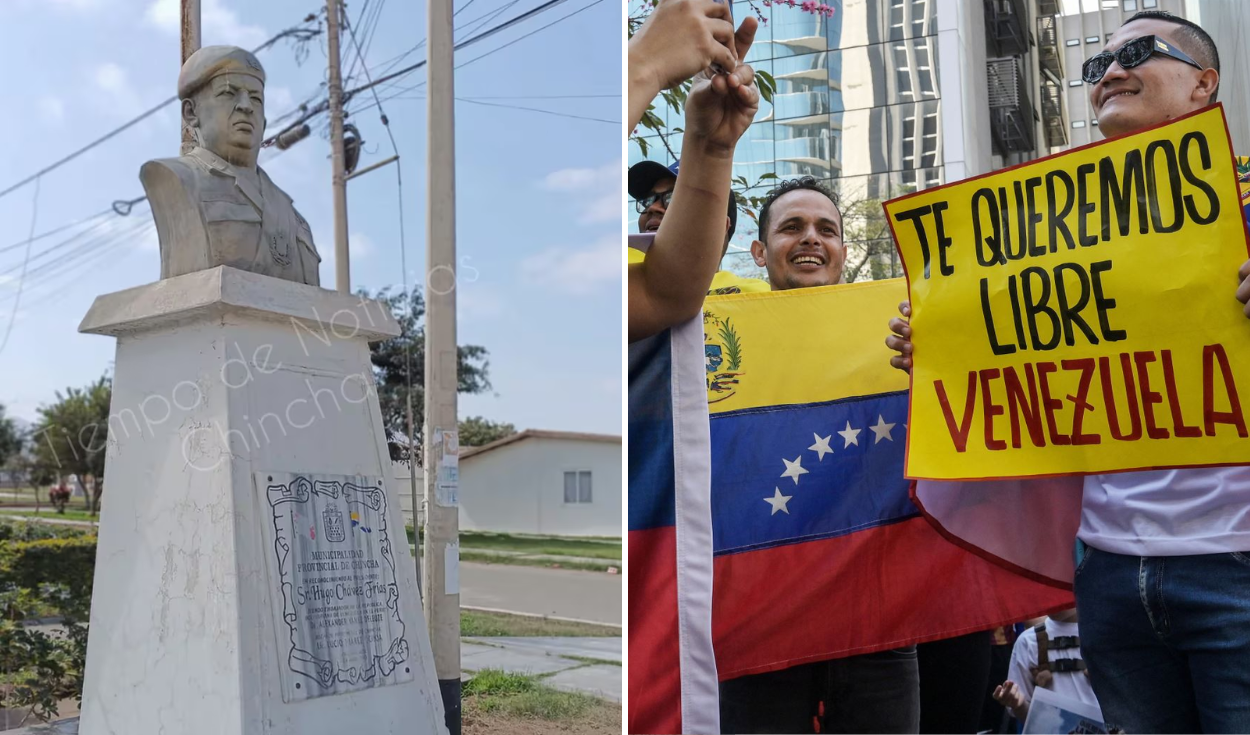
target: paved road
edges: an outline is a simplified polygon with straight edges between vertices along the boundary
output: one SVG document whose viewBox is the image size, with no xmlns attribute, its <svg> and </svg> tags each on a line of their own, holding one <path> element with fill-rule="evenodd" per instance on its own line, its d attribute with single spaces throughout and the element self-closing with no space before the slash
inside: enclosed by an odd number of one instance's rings
<svg viewBox="0 0 1250 735">
<path fill-rule="evenodd" d="M 507 565 L 491 565 L 465 562 L 461 564 L 461 605 L 490 608 L 579 619 L 618 625 L 622 624 L 622 577 L 604 573 L 549 569 Z"/>
</svg>

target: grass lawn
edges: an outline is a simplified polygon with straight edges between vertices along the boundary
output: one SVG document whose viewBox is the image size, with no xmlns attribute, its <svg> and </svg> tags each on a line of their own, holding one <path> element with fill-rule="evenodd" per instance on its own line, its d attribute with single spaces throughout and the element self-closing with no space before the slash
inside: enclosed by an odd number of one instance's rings
<svg viewBox="0 0 1250 735">
<path fill-rule="evenodd" d="M 462 549 L 477 549 L 507 551 L 532 554 L 571 556 L 621 560 L 621 539 L 601 540 L 562 537 L 546 537 L 480 532 L 460 532 L 460 542 Z"/>
<path fill-rule="evenodd" d="M 461 636 L 490 637 L 506 636 L 513 637 L 543 637 L 566 636 L 589 637 L 621 637 L 621 628 L 560 621 L 543 618 L 473 611 L 461 611 Z"/>
<path fill-rule="evenodd" d="M 491 551 L 503 551 L 527 554 L 584 557 L 619 561 L 622 557 L 622 539 L 597 537 L 589 538 L 526 535 L 469 531 L 462 531 L 459 536 L 461 548 Z M 407 530 L 409 543 L 416 543 L 416 533 L 410 526 Z"/>
<path fill-rule="evenodd" d="M 559 691 L 543 685 L 540 677 L 528 676 L 488 669 L 477 673 L 463 688 L 462 713 L 464 735 L 481 735 L 504 732 L 517 735 L 544 735 L 548 733 L 565 733 L 585 735 L 607 735 L 621 732 L 621 707 L 583 694 Z"/>
<path fill-rule="evenodd" d="M 98 514 L 94 516 L 82 509 L 67 509 L 63 514 L 59 514 L 49 506 L 36 513 L 33 509 L 24 509 L 20 510 L 0 507 L 0 516 L 19 516 L 35 518 L 45 518 L 61 520 L 86 521 L 98 521 Z"/>
<path fill-rule="evenodd" d="M 487 552 L 475 552 L 472 548 L 466 549 L 462 548 L 460 555 L 460 560 L 466 562 L 515 565 L 537 567 L 554 567 L 556 563 L 563 569 L 585 571 L 606 572 L 611 567 L 620 568 L 619 560 L 596 562 L 569 561 L 559 562 L 553 562 L 525 557 L 518 557 L 495 554 Z"/>
</svg>

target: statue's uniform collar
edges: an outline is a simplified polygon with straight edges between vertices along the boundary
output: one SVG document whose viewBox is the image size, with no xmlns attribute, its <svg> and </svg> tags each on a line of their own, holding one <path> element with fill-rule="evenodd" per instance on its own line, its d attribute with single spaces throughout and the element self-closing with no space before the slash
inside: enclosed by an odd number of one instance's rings
<svg viewBox="0 0 1250 735">
<path fill-rule="evenodd" d="M 238 168 L 210 150 L 197 146 L 190 151 L 188 155 L 208 167 L 212 173 L 232 177 L 236 186 L 250 201 L 260 211 L 264 211 L 263 196 L 258 184 L 262 187 L 265 177 L 261 169 L 257 166 L 255 181 L 248 177 L 238 175 Z"/>
</svg>

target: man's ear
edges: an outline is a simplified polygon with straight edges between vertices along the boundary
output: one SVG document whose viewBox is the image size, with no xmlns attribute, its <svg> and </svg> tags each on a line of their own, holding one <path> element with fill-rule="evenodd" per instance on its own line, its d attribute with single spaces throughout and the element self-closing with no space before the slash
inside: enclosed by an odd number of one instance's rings
<svg viewBox="0 0 1250 735">
<path fill-rule="evenodd" d="M 762 267 L 766 267 L 765 250 L 765 244 L 761 241 L 757 239 L 752 242 L 751 251 L 753 258 L 757 266 Z"/>
<path fill-rule="evenodd" d="M 183 99 L 181 105 L 181 114 L 184 127 L 193 128 L 198 127 L 198 118 L 196 114 L 194 103 L 192 99 Z"/>
<path fill-rule="evenodd" d="M 1203 104 L 1207 104 L 1213 94 L 1217 91 L 1219 83 L 1219 72 L 1212 68 L 1207 68 L 1199 75 L 1199 82 L 1193 93 L 1193 98 Z"/>
</svg>

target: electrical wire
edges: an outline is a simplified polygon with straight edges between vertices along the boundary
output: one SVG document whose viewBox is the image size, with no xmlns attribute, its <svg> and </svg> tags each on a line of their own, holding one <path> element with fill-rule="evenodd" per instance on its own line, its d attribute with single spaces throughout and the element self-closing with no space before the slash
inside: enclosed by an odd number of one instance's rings
<svg viewBox="0 0 1250 735">
<path fill-rule="evenodd" d="M 27 268 L 30 258 L 30 244 L 33 239 L 37 219 L 39 199 L 41 184 L 41 177 L 35 177 L 35 188 L 32 203 L 31 221 L 25 256 L 22 266 L 22 273 L 18 283 L 15 299 L 15 303 L 10 313 L 4 337 L 0 344 L 0 354 L 2 354 L 9 341 L 19 308 L 20 308 L 23 291 L 26 284 Z"/>
<path fill-rule="evenodd" d="M 23 240 L 8 246 L 0 248 L 0 253 L 2 253 L 24 246 L 31 242 L 37 241 L 80 225 L 109 214 L 114 213 L 111 207 L 95 214 L 76 221 L 42 233 L 26 240 Z"/>
<path fill-rule="evenodd" d="M 65 164 L 152 116 L 171 103 L 178 101 L 178 96 L 174 95 L 106 134 L 5 189 L 0 192 L 1 198 Z M 259 46 L 254 52 L 258 53 L 284 37 L 302 33 L 307 34 L 307 38 L 320 34 L 321 30 L 309 30 L 296 26 L 280 33 Z M 306 19 L 301 25 L 305 25 L 310 21 Z"/>
<path fill-rule="evenodd" d="M 84 258 L 105 251 L 109 251 L 129 240 L 136 234 L 148 227 L 155 227 L 154 221 L 146 218 L 133 222 L 124 224 L 91 240 L 56 258 L 30 270 L 27 274 L 27 284 L 33 286 L 45 283 L 64 272 L 72 269 L 84 262 Z M 15 297 L 11 295 L 0 297 L 0 303 Z"/>
<path fill-rule="evenodd" d="M 460 101 L 483 106 L 521 110 L 580 120 L 599 122 L 619 126 L 622 124 L 619 120 L 612 120 L 578 115 L 536 108 L 521 106 L 487 102 L 469 99 L 461 97 L 455 98 Z"/>
<path fill-rule="evenodd" d="M 604 1 L 605 0 L 594 0 L 587 5 L 552 22 L 540 27 L 487 52 L 455 66 L 457 70 L 476 62 L 551 27 L 580 13 Z M 401 92 L 411 91 L 425 86 L 426 82 L 422 81 L 410 87 L 406 88 Z M 463 45 L 468 45 L 469 41 L 454 48 L 459 51 Z M 412 68 L 414 70 L 424 65 L 424 61 Z M 496 30 L 492 29 L 491 35 Z M 470 41 L 476 41 L 476 37 Z"/>
</svg>

